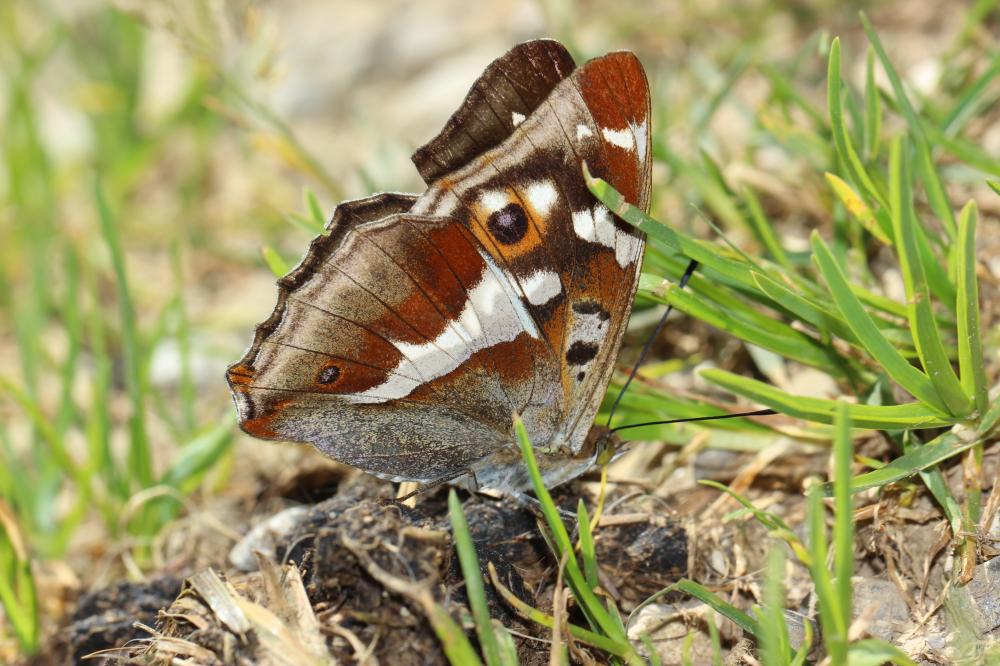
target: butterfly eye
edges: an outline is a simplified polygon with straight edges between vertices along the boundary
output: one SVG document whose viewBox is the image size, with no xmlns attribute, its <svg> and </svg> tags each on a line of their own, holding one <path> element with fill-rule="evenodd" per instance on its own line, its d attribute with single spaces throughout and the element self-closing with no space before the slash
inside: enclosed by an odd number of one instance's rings
<svg viewBox="0 0 1000 666">
<path fill-rule="evenodd" d="M 528 227 L 528 219 L 523 209 L 518 204 L 512 203 L 492 213 L 488 220 L 487 225 L 492 235 L 500 242 L 506 245 L 517 243 L 524 237 Z"/>
<path fill-rule="evenodd" d="M 332 365 L 326 367 L 321 370 L 317 378 L 318 383 L 326 385 L 336 382 L 341 373 L 339 366 Z"/>
</svg>

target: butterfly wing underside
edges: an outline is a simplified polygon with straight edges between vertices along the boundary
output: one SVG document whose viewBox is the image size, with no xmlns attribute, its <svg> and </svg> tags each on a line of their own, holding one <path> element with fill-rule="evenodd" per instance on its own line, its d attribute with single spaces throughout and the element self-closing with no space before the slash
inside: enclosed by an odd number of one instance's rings
<svg viewBox="0 0 1000 666">
<path fill-rule="evenodd" d="M 228 373 L 243 429 L 258 437 L 309 442 L 336 459 L 385 477 L 431 481 L 472 471 L 491 487 L 524 485 L 496 467 L 513 466 L 512 413 L 521 414 L 536 445 L 574 454 L 580 450 L 612 370 L 635 291 L 643 243 L 641 235 L 619 222 L 590 195 L 581 178 L 581 163 L 609 181 L 636 206 L 649 206 L 649 97 L 643 70 L 632 54 L 614 53 L 574 70 L 571 58 L 557 41 L 541 40 L 518 46 L 489 67 L 441 133 L 413 156 L 429 187 L 423 196 L 384 194 L 340 205 L 325 235 L 315 240 L 302 264 L 279 282 L 279 300 L 272 317 L 259 326 L 251 349 Z"/>
</svg>

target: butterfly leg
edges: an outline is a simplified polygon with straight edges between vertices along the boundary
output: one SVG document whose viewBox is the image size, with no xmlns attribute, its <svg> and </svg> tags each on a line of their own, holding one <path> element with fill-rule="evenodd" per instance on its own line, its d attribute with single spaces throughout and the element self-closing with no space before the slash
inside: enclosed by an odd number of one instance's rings
<svg viewBox="0 0 1000 666">
<path fill-rule="evenodd" d="M 537 518 L 544 520 L 545 516 L 543 511 L 541 502 L 536 498 L 520 491 L 511 491 L 509 495 L 521 508 L 530 512 Z M 577 517 L 575 513 L 560 507 L 556 507 L 561 517 L 565 520 L 575 521 Z"/>
<path fill-rule="evenodd" d="M 476 484 L 474 471 L 470 469 L 466 469 L 449 475 L 420 484 L 418 488 L 407 494 L 393 499 L 392 503 L 401 503 L 409 499 L 426 493 L 436 488 L 441 485 L 448 483 L 467 475 L 471 476 L 473 484 L 473 489 L 478 488 L 478 484 Z"/>
</svg>

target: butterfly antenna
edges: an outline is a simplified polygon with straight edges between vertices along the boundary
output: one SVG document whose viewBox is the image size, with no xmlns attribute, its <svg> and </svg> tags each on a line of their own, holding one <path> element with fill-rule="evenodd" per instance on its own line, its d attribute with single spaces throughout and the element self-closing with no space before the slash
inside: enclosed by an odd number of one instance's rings
<svg viewBox="0 0 1000 666">
<path fill-rule="evenodd" d="M 611 432 L 618 432 L 627 429 L 648 426 L 701 421 L 720 420 L 744 417 L 755 416 L 773 415 L 779 413 L 772 409 L 763 409 L 754 411 L 699 417 L 694 417 L 630 424 L 621 426 L 611 429 Z"/>
<path fill-rule="evenodd" d="M 658 336 L 668 317 L 672 311 L 673 306 L 669 304 L 658 322 L 652 334 L 647 338 L 639 357 L 631 369 L 630 373 L 621 390 L 617 396 L 612 406 L 605 426 L 610 428 L 610 424 L 622 398 L 646 357 L 653 343 Z M 699 265 L 696 260 L 690 260 L 679 282 L 680 288 L 684 288 Z"/>
</svg>

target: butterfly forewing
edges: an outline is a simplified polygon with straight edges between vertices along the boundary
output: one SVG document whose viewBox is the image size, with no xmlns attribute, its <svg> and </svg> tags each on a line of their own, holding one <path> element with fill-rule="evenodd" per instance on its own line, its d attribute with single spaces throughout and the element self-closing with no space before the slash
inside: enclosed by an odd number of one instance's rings
<svg viewBox="0 0 1000 666">
<path fill-rule="evenodd" d="M 537 443 L 579 450 L 611 373 L 636 286 L 643 244 L 642 235 L 616 218 L 588 192 L 581 175 L 582 162 L 616 186 L 635 205 L 648 208 L 649 176 L 649 95 L 641 66 L 632 54 L 616 53 L 590 62 L 556 85 L 549 97 L 503 142 L 433 184 L 413 209 L 434 214 L 451 214 L 467 220 L 471 231 L 504 269 L 549 345 L 548 351 L 560 368 L 562 428 L 553 442 L 535 437 Z"/>
</svg>

